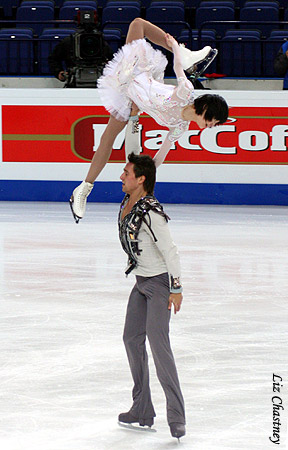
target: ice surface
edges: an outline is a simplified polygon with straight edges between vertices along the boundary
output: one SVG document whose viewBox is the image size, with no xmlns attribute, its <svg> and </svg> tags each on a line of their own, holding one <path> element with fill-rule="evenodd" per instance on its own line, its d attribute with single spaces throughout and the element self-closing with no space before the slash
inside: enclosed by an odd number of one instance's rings
<svg viewBox="0 0 288 450">
<path fill-rule="evenodd" d="M 166 420 L 164 395 L 157 379 L 151 354 L 150 358 L 152 395 L 157 415 L 155 422 L 156 433 L 134 431 L 118 427 L 117 416 L 130 408 L 132 383 L 122 339 L 127 298 L 134 281 L 134 276 L 124 277 L 126 258 L 118 241 L 116 219 L 119 205 L 89 203 L 85 218 L 76 226 L 67 203 L 25 203 L 1 202 L 0 207 L 0 374 L 1 391 L 0 404 L 0 447 L 4 450 L 155 450 L 179 448 L 193 450 L 265 450 L 286 448 L 288 400 L 287 396 L 288 378 L 288 210 L 284 207 L 248 207 L 185 205 L 165 205 L 171 219 L 170 228 L 181 255 L 184 290 L 183 310 L 171 319 L 171 339 L 186 406 L 187 434 L 180 444 L 171 437 Z M 273 407 L 272 398 L 279 395 L 285 409 L 280 411 L 280 446 L 268 440 L 273 433 Z M 273 373 L 282 377 L 280 393 L 273 393 Z"/>
</svg>

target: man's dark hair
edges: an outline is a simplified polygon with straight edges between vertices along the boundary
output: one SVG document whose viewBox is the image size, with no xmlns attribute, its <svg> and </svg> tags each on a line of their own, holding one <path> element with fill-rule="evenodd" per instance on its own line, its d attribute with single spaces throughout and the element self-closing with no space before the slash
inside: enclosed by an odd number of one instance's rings
<svg viewBox="0 0 288 450">
<path fill-rule="evenodd" d="M 223 97 L 213 94 L 206 94 L 196 98 L 194 102 L 195 111 L 197 115 L 201 115 L 204 113 L 205 120 L 210 121 L 215 119 L 221 124 L 225 123 L 228 117 L 229 110 L 226 102 Z"/>
<path fill-rule="evenodd" d="M 148 195 L 153 195 L 156 179 L 156 169 L 154 160 L 148 155 L 136 155 L 132 152 L 128 157 L 130 163 L 134 164 L 133 171 L 134 169 L 135 177 L 138 178 L 141 176 L 145 176 L 145 180 L 143 184 L 144 188 Z"/>
</svg>

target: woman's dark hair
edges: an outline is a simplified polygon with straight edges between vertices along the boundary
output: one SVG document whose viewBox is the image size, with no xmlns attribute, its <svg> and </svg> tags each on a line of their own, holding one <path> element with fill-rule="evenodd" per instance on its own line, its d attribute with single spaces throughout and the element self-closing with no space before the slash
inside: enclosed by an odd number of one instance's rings
<svg viewBox="0 0 288 450">
<path fill-rule="evenodd" d="M 206 94 L 195 98 L 194 103 L 195 111 L 197 115 L 201 115 L 204 113 L 205 120 L 210 121 L 215 119 L 221 124 L 225 123 L 228 117 L 229 110 L 226 102 L 223 97 L 213 94 Z"/>
<path fill-rule="evenodd" d="M 135 174 L 135 177 L 138 178 L 143 175 L 145 179 L 143 186 L 148 195 L 153 195 L 156 178 L 156 169 L 154 160 L 148 155 L 136 155 L 132 152 L 128 157 L 129 162 L 130 162 L 134 165 L 133 169 Z"/>
</svg>

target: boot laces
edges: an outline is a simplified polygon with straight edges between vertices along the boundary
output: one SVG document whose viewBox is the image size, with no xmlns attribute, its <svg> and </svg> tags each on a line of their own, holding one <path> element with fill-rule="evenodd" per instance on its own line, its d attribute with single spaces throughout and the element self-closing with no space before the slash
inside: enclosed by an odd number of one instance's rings
<svg viewBox="0 0 288 450">
<path fill-rule="evenodd" d="M 86 200 L 88 195 L 89 194 L 91 189 L 90 190 L 89 186 L 83 186 L 83 189 L 78 193 L 77 198 L 77 205 L 82 209 L 86 208 L 85 207 Z"/>
<path fill-rule="evenodd" d="M 139 131 L 139 118 L 137 121 L 133 121 L 132 130 L 132 134 L 138 133 Z"/>
</svg>

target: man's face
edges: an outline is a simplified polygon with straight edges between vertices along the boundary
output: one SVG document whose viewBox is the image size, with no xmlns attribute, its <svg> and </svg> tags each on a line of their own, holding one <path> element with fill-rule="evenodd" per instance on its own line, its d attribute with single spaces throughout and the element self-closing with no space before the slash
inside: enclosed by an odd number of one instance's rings
<svg viewBox="0 0 288 450">
<path fill-rule="evenodd" d="M 139 178 L 135 178 L 134 168 L 134 164 L 129 162 L 128 162 L 124 168 L 123 172 L 120 178 L 122 182 L 122 189 L 126 194 L 130 194 L 138 188 L 139 184 Z"/>
</svg>

